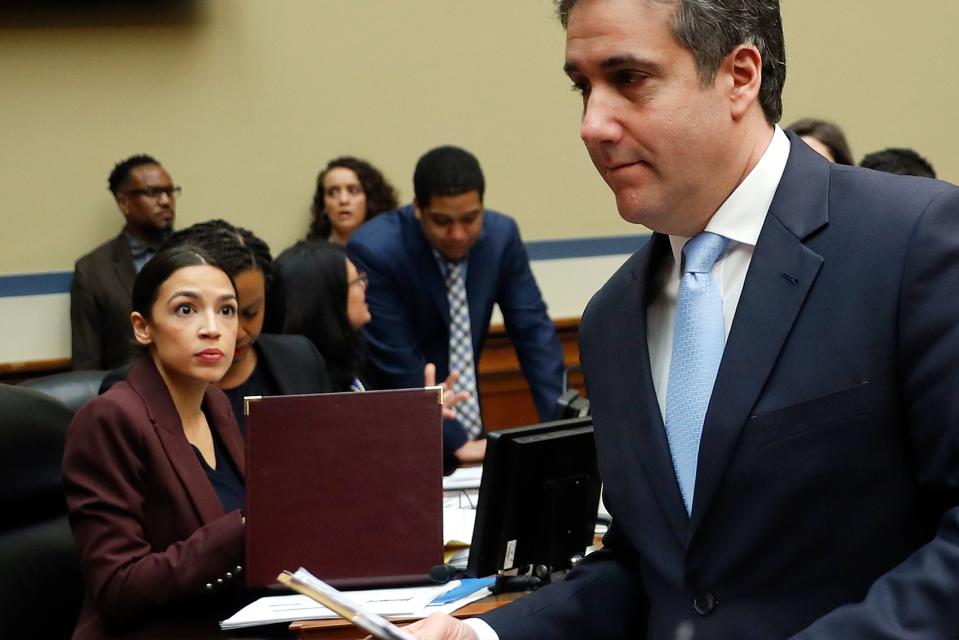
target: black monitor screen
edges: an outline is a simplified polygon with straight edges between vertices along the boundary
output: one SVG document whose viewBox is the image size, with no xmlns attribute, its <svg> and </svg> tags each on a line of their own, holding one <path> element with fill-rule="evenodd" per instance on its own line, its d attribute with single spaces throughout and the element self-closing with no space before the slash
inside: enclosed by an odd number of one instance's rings
<svg viewBox="0 0 959 640">
<path fill-rule="evenodd" d="M 572 555 L 582 554 L 593 538 L 600 491 L 591 418 L 585 417 L 493 432 L 489 434 L 467 571 L 470 576 L 479 577 L 529 565 L 544 564 L 554 571 L 568 568 Z"/>
</svg>

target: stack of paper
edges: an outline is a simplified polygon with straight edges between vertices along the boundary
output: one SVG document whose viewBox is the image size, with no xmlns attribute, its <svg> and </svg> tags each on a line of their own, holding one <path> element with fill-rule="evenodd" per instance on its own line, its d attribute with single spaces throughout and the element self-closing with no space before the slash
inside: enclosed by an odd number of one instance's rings
<svg viewBox="0 0 959 640">
<path fill-rule="evenodd" d="M 425 617 L 435 612 L 450 613 L 470 603 L 489 595 L 489 590 L 484 587 L 449 602 L 440 596 L 462 586 L 462 581 L 453 581 L 443 585 L 410 588 L 365 590 L 348 592 L 349 598 L 368 611 L 386 617 L 417 618 Z M 263 597 L 248 605 L 228 619 L 220 622 L 221 629 L 226 630 L 301 620 L 333 619 L 340 616 L 305 595 Z"/>
</svg>

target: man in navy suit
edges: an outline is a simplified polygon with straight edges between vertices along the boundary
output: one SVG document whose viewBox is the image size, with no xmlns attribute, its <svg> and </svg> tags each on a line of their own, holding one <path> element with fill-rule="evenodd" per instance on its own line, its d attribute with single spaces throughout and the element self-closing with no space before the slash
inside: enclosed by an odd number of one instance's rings
<svg viewBox="0 0 959 640">
<path fill-rule="evenodd" d="M 477 158 L 461 148 L 446 146 L 431 150 L 418 161 L 414 174 L 414 204 L 379 216 L 361 227 L 346 246 L 352 262 L 369 277 L 367 300 L 373 320 L 364 328 L 373 364 L 383 386 L 393 388 L 422 386 L 424 364 L 435 362 L 437 379 L 444 379 L 450 372 L 450 344 L 451 308 L 448 284 L 450 271 L 455 268 L 464 278 L 469 330 L 461 347 L 470 350 L 474 366 L 484 343 L 494 303 L 498 305 L 528 382 L 540 417 L 549 417 L 562 390 L 563 361 L 561 347 L 536 283 L 514 219 L 483 207 L 485 183 Z M 460 382 L 475 374 L 475 365 L 472 371 L 460 371 Z"/>
<path fill-rule="evenodd" d="M 607 507 L 614 518 L 602 550 L 589 556 L 563 580 L 467 625 L 438 615 L 411 627 L 419 638 L 737 640 L 948 639 L 959 633 L 959 261 L 959 188 L 932 180 L 893 176 L 829 163 L 778 126 L 785 62 L 779 0 L 561 0 L 560 14 L 567 31 L 565 70 L 584 100 L 581 134 L 592 160 L 611 188 L 622 218 L 654 229 L 653 237 L 594 296 L 582 318 L 580 344 Z M 714 334 L 705 329 L 689 349 L 689 327 L 704 329 L 716 318 L 721 355 L 710 375 L 674 376 L 710 350 Z M 705 384 L 707 393 L 697 425 L 677 433 L 677 419 Z M 718 239 L 706 261 L 699 258 L 702 241 Z M 694 302 L 693 290 L 709 293 Z M 691 308 L 704 312 L 690 321 Z"/>
</svg>

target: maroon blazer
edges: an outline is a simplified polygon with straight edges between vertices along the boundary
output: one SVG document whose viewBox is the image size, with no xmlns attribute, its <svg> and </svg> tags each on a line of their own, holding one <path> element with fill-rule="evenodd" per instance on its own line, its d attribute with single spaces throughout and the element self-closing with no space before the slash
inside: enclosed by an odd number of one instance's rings
<svg viewBox="0 0 959 640">
<path fill-rule="evenodd" d="M 152 618 L 171 619 L 171 612 L 202 611 L 208 604 L 211 612 L 219 593 L 233 589 L 243 554 L 243 526 L 239 510 L 226 514 L 185 433 L 171 397 L 152 360 L 136 364 L 127 378 L 81 408 L 69 426 L 66 438 L 63 472 L 70 523 L 79 548 L 86 587 L 85 600 L 73 638 L 116 638 L 136 629 Z M 240 478 L 244 479 L 244 445 L 229 402 L 223 392 L 211 386 L 203 399 L 204 408 L 234 464 Z"/>
</svg>

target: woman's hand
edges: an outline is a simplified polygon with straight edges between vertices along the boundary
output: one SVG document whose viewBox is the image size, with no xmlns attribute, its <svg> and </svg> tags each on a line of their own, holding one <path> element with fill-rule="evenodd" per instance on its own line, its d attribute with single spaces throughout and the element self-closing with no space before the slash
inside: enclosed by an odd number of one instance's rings
<svg viewBox="0 0 959 640">
<path fill-rule="evenodd" d="M 454 385 L 459 376 L 459 372 L 453 370 L 441 384 L 443 388 L 443 417 L 446 419 L 456 419 L 456 414 L 452 407 L 470 397 L 470 393 L 465 391 L 457 392 L 454 389 Z M 436 366 L 432 363 L 426 363 L 424 370 L 424 386 L 436 386 Z"/>
</svg>

